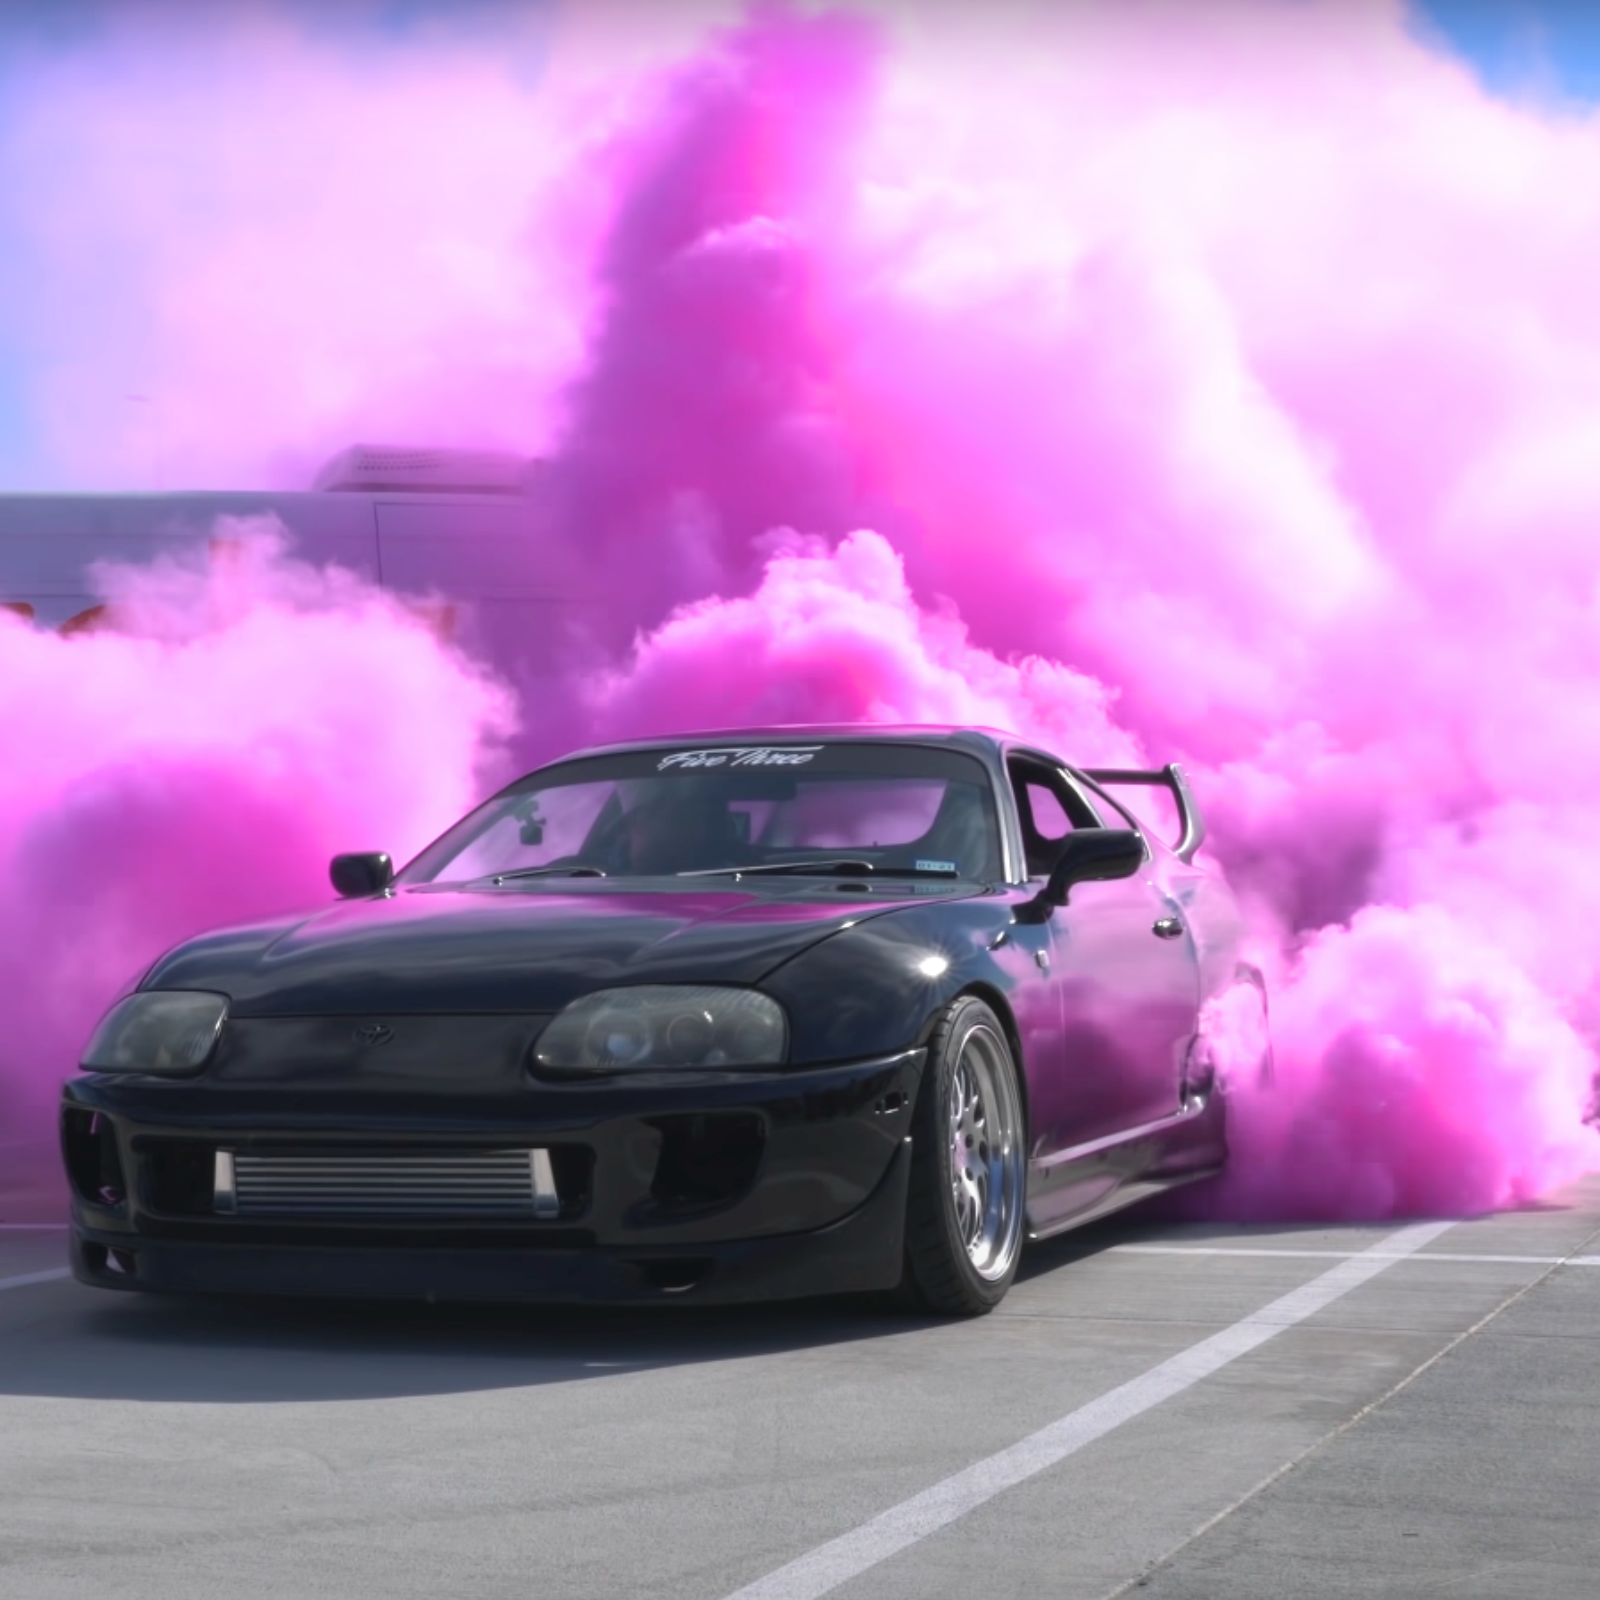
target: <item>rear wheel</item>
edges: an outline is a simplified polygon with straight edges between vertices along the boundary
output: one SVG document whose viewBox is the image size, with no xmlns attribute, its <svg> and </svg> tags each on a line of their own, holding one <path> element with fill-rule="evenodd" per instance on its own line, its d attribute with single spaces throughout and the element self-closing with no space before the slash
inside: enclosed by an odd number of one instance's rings
<svg viewBox="0 0 1600 1600">
<path fill-rule="evenodd" d="M 924 1307 L 944 1315 L 975 1315 L 989 1311 L 1002 1300 L 1015 1276 L 1023 1238 L 1026 1166 L 1024 1126 L 1016 1065 L 1003 1028 L 991 1008 L 973 996 L 957 999 L 939 1018 L 929 1042 L 929 1058 L 916 1112 L 906 1231 L 906 1283 Z"/>
<path fill-rule="evenodd" d="M 1254 1076 L 1257 1087 L 1271 1087 L 1276 1081 L 1275 1059 L 1271 1036 L 1268 995 L 1265 978 L 1258 967 L 1241 962 L 1237 968 L 1237 980 L 1252 990 L 1256 998 L 1256 1008 L 1253 1015 L 1258 1030 L 1253 1039 Z"/>
</svg>

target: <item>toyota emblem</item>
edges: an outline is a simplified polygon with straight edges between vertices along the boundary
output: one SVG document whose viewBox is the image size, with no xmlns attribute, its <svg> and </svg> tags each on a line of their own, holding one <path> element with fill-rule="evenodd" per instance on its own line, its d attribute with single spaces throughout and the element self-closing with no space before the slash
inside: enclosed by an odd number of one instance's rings
<svg viewBox="0 0 1600 1600">
<path fill-rule="evenodd" d="M 356 1042 L 365 1047 L 376 1047 L 386 1044 L 394 1038 L 393 1030 L 387 1025 L 380 1023 L 369 1023 L 356 1028 L 353 1035 Z"/>
</svg>

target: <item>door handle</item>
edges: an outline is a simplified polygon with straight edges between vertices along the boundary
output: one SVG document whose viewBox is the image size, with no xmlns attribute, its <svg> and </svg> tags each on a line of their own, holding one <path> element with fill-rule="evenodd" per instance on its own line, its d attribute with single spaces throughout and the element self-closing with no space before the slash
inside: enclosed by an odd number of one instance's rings
<svg viewBox="0 0 1600 1600">
<path fill-rule="evenodd" d="M 1180 937 L 1184 931 L 1184 926 L 1180 919 L 1174 916 L 1159 918 L 1154 924 L 1152 931 L 1158 938 L 1169 939 Z"/>
</svg>

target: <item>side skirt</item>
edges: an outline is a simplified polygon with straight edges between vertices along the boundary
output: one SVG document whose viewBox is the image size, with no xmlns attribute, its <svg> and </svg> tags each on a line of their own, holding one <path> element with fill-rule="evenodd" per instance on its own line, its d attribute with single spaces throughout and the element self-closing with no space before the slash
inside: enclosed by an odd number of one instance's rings
<svg viewBox="0 0 1600 1600">
<path fill-rule="evenodd" d="M 1223 1097 L 1215 1092 L 1170 1117 L 1045 1156 L 1029 1162 L 1026 1216 L 1028 1240 L 1040 1240 L 1095 1220 L 1167 1190 L 1221 1174 L 1227 1162 Z"/>
</svg>

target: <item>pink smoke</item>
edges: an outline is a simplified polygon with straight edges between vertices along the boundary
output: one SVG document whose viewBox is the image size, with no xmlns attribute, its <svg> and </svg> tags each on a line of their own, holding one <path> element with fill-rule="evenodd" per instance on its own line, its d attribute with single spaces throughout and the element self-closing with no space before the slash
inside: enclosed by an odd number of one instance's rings
<svg viewBox="0 0 1600 1600">
<path fill-rule="evenodd" d="M 759 586 L 749 598 L 706 601 L 683 608 L 638 646 L 626 669 L 599 676 L 586 688 L 591 727 L 599 738 L 629 738 L 681 724 L 689 706 L 709 726 L 757 725 L 800 721 L 961 722 L 983 726 L 1004 725 L 1101 765 L 1126 765 L 1139 759 L 1138 746 L 1109 716 L 1114 696 L 1096 681 L 1040 657 L 1008 662 L 972 645 L 958 616 L 922 611 L 911 597 L 900 559 L 880 535 L 860 531 L 830 550 L 817 541 L 779 549 L 770 558 Z"/>
<path fill-rule="evenodd" d="M 166 316 L 158 375 L 186 409 L 185 459 L 255 482 L 386 428 L 543 449 L 551 527 L 614 602 L 564 709 L 524 708 L 523 750 L 551 753 L 579 707 L 590 734 L 810 718 L 970 720 L 1015 725 L 1079 761 L 1184 759 L 1196 774 L 1218 852 L 1248 900 L 1272 991 L 1279 1077 L 1270 1094 L 1236 1073 L 1234 1175 L 1204 1203 L 1229 1216 L 1388 1216 L 1519 1204 L 1600 1157 L 1582 1116 L 1594 1067 L 1596 950 L 1569 932 L 1595 921 L 1600 608 L 1600 454 L 1593 446 L 1600 322 L 1589 287 L 1600 230 L 1600 124 L 1502 105 L 1408 31 L 1398 3 L 1041 4 L 847 7 L 810 21 L 779 5 L 702 38 L 730 7 L 580 8 L 560 28 L 537 110 L 459 40 L 433 70 L 407 58 L 358 74 L 291 29 L 255 33 L 250 59 L 303 84 L 311 112 L 289 165 L 310 174 L 329 128 L 369 117 L 343 187 L 304 204 L 276 193 L 270 271 L 257 270 L 255 223 L 227 208 L 202 231 L 174 200 L 152 264 Z M 202 708 L 183 757 L 284 814 L 282 895 L 320 893 L 321 856 L 364 818 L 331 782 L 268 790 L 220 711 L 261 717 L 271 634 L 228 621 L 181 643 L 128 642 L 172 662 L 234 652 L 226 695 L 198 671 L 161 681 Z M 417 674 L 472 701 L 434 778 L 461 801 L 502 716 L 480 680 L 369 599 L 348 599 L 368 629 L 414 641 Z M 405 213 L 385 138 L 404 148 L 411 125 L 457 129 L 429 160 L 460 175 L 453 199 L 417 212 L 418 253 L 394 249 Z M 298 757 L 322 775 L 355 704 L 329 671 L 305 697 Z M 158 932 L 263 910 L 197 884 L 166 925 L 130 890 L 122 921 Z M 90 141 L 101 136 L 106 73 L 60 69 Z M 127 791 L 154 838 L 179 811 L 143 775 Z M 37 826 L 66 829 L 66 779 L 27 789 Z M 248 100 L 225 169 L 264 182 Z M 393 753 L 410 725 L 375 699 L 362 737 Z M 266 604 L 285 640 L 340 613 Z M 83 698 L 118 706 L 111 658 L 84 669 Z M 314 264 L 347 238 L 367 265 L 331 281 Z M 46 897 L 30 878 L 0 925 L 21 930 Z M 55 224 L 89 224 L 93 207 L 53 198 Z M 393 789 L 340 767 L 381 809 Z M 421 801 L 380 842 L 409 841 Z M 96 793 L 100 759 L 70 769 Z"/>
<path fill-rule="evenodd" d="M 1375 904 L 1307 938 L 1279 990 L 1273 1032 L 1282 1079 L 1273 1090 L 1236 1093 L 1231 1103 L 1232 1170 L 1221 1193 L 1203 1198 L 1224 1214 L 1270 1217 L 1284 1212 L 1338 1218 L 1466 1214 L 1528 1202 L 1593 1160 L 1593 1144 L 1576 1126 L 1594 1071 L 1594 1056 L 1555 1003 L 1480 928 L 1425 903 L 1407 908 Z"/>
<path fill-rule="evenodd" d="M 41 449 L 24 489 L 305 488 L 326 457 L 359 438 L 425 436 L 438 443 L 518 448 L 545 429 L 551 391 L 582 350 L 583 273 L 569 246 L 590 207 L 584 190 L 563 188 L 575 140 L 535 90 L 547 49 L 547 8 L 506 6 L 491 37 L 443 18 L 403 35 L 361 26 L 344 0 L 313 6 L 253 0 L 199 8 L 160 0 L 90 0 L 65 39 L 10 45 L 6 183 L 8 250 L 0 285 L 25 296 L 30 318 L 19 337 L 39 353 L 30 411 Z M 564 239 L 553 249 L 530 213 L 537 192 L 546 219 L 559 210 Z M 580 80 L 563 102 L 576 112 L 585 93 Z"/>
<path fill-rule="evenodd" d="M 0 768 L 0 1008 L 7 1019 L 0 1047 L 0 1126 L 15 1133 L 48 1131 L 44 1115 L 100 1010 L 172 943 L 221 922 L 256 920 L 331 900 L 326 860 L 339 849 L 416 850 L 477 798 L 512 722 L 505 692 L 439 644 L 421 619 L 346 574 L 313 571 L 282 556 L 280 530 L 233 526 L 237 558 L 224 564 L 102 570 L 101 581 L 119 614 L 119 631 L 66 639 L 0 613 L 0 722 L 11 757 Z"/>
<path fill-rule="evenodd" d="M 1198 774 L 1220 853 L 1250 901 L 1273 989 L 1279 1077 L 1272 1094 L 1235 1082 L 1236 1172 L 1207 1205 L 1232 1214 L 1395 1215 L 1513 1205 L 1586 1168 L 1600 1149 L 1582 1122 L 1594 1073 L 1595 955 L 1566 937 L 1600 902 L 1600 875 L 1583 865 L 1594 806 L 1570 798 L 1591 771 L 1600 659 L 1591 646 L 1600 564 L 1586 526 L 1600 483 L 1585 447 L 1590 389 L 1572 349 L 1600 341 L 1581 264 L 1600 244 L 1600 212 L 1573 214 L 1560 197 L 1600 178 L 1600 131 L 1509 110 L 1407 34 L 1395 6 L 1085 6 L 910 24 L 888 13 L 877 35 L 814 28 L 802 55 L 791 19 L 754 23 L 670 81 L 665 111 L 636 132 L 617 236 L 636 245 L 635 213 L 651 217 L 653 249 L 604 254 L 610 323 L 592 358 L 563 462 L 613 438 L 619 408 L 581 405 L 664 348 L 676 352 L 625 412 L 640 438 L 671 440 L 713 401 L 715 465 L 669 448 L 651 493 L 622 507 L 627 548 L 676 507 L 703 564 L 674 555 L 650 589 L 657 602 L 715 582 L 729 598 L 684 605 L 590 688 L 607 731 L 819 717 L 1001 721 L 1083 760 L 1183 758 Z M 730 128 L 806 158 L 778 164 L 787 188 L 717 182 Z M 780 518 L 798 528 L 742 599 L 754 527 Z M 759 305 L 766 321 L 697 317 L 696 291 L 720 308 Z M 833 50 L 824 93 L 812 93 L 814 61 Z M 789 496 L 752 519 L 754 495 Z"/>
</svg>

